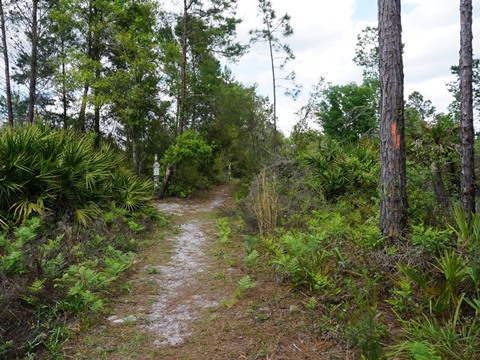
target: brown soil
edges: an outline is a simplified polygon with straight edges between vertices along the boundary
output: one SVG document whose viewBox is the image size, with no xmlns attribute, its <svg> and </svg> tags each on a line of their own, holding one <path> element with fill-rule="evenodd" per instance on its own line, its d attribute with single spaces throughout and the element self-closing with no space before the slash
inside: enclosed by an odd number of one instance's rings
<svg viewBox="0 0 480 360">
<path fill-rule="evenodd" d="M 201 198 L 190 200 L 174 199 L 158 203 L 159 210 L 172 214 L 173 227 L 165 234 L 158 234 L 157 240 L 141 255 L 126 279 L 112 296 L 109 313 L 97 320 L 85 319 L 71 327 L 79 334 L 64 345 L 67 359 L 303 359 L 359 359 L 358 353 L 341 348 L 330 341 L 328 329 L 322 329 L 317 320 L 321 314 L 306 310 L 302 303 L 308 299 L 301 294 L 291 292 L 283 285 L 277 282 L 272 271 L 258 263 L 253 270 L 246 267 L 244 261 L 245 255 L 242 237 L 234 235 L 231 242 L 222 244 L 216 235 L 218 219 L 225 216 L 225 211 L 235 208 L 231 198 L 232 186 L 219 186 Z M 234 295 L 239 280 L 247 274 L 258 283 L 256 287 Z M 232 219 L 232 229 L 236 226 Z"/>
</svg>

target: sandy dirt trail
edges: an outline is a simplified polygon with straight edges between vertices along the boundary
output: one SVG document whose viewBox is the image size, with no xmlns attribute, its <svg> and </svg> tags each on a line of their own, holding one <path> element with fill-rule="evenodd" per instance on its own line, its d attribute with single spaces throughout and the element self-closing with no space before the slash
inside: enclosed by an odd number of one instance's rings
<svg viewBox="0 0 480 360">
<path fill-rule="evenodd" d="M 172 227 L 160 230 L 150 245 L 140 255 L 124 281 L 125 285 L 112 300 L 108 320 L 104 318 L 75 340 L 67 344 L 67 359 L 84 360 L 130 360 L 134 359 L 203 360 L 273 359 L 278 360 L 338 359 L 350 359 L 342 350 L 338 351 L 332 343 L 315 334 L 315 323 L 310 315 L 302 310 L 305 297 L 290 291 L 278 282 L 272 281 L 273 275 L 269 266 L 256 272 L 244 266 L 245 251 L 243 242 L 235 239 L 224 245 L 217 237 L 217 225 L 220 217 L 229 213 L 233 207 L 231 195 L 233 186 L 219 186 L 207 193 L 204 197 L 190 200 L 180 199 L 169 199 L 155 204 L 160 211 L 171 215 Z M 239 281 L 249 274 L 259 285 L 240 296 L 235 296 Z"/>
<path fill-rule="evenodd" d="M 209 200 L 190 202 L 181 200 L 158 203 L 157 208 L 164 213 L 172 214 L 177 218 L 178 226 L 178 233 L 172 240 L 172 255 L 170 261 L 166 264 L 154 266 L 155 278 L 160 290 L 158 295 L 154 295 L 152 309 L 146 314 L 147 322 L 146 327 L 157 336 L 156 345 L 181 345 L 190 334 L 189 329 L 191 323 L 195 318 L 198 311 L 205 308 L 212 308 L 218 305 L 218 300 L 213 295 L 201 291 L 202 284 L 197 277 L 205 271 L 208 265 L 204 251 L 204 247 L 208 242 L 213 241 L 215 225 L 209 217 L 201 217 L 201 213 L 208 213 L 218 208 L 226 199 L 228 192 L 228 188 L 222 187 Z M 196 289 L 200 291 L 191 291 Z"/>
<path fill-rule="evenodd" d="M 148 273 L 150 281 L 154 281 L 156 289 L 155 294 L 139 294 L 137 301 L 133 299 L 125 304 L 116 307 L 116 314 L 109 317 L 109 321 L 114 324 L 134 323 L 148 330 L 153 336 L 155 346 L 178 346 L 184 343 L 191 334 L 190 328 L 199 311 L 209 308 L 215 308 L 218 304 L 217 295 L 205 289 L 200 278 L 205 273 L 209 263 L 205 254 L 205 250 L 212 241 L 216 241 L 214 217 L 208 215 L 220 207 L 228 197 L 229 189 L 227 186 L 218 187 L 208 198 L 199 200 L 171 199 L 157 203 L 156 207 L 165 214 L 172 216 L 175 229 L 166 241 L 170 241 L 170 257 L 168 261 L 159 260 L 143 267 L 143 273 Z"/>
</svg>

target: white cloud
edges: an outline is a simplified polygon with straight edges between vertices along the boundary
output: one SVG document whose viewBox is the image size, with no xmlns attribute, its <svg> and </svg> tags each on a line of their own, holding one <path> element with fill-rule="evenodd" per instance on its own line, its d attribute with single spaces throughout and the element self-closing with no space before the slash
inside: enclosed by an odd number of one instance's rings
<svg viewBox="0 0 480 360">
<path fill-rule="evenodd" d="M 325 77 L 327 81 L 344 83 L 360 79 L 360 70 L 356 69 L 352 61 L 357 32 L 352 18 L 355 7 L 355 0 L 322 1 L 314 0 L 303 0 L 296 3 L 289 0 L 272 0 L 272 4 L 278 16 L 288 13 L 291 17 L 291 24 L 294 30 L 294 35 L 286 40 L 296 56 L 296 60 L 290 64 L 289 70 L 294 70 L 297 76 L 297 82 L 303 85 L 303 94 L 299 100 L 295 102 L 279 93 L 278 122 L 280 130 L 288 133 L 295 122 L 294 112 L 298 110 L 307 97 L 310 90 L 320 77 Z M 272 82 L 268 56 L 262 55 L 267 53 L 267 47 L 262 50 L 255 46 L 252 52 L 242 59 L 237 66 L 230 66 L 239 80 L 248 83 L 258 83 L 259 93 L 271 97 Z M 240 0 L 238 8 L 238 14 L 244 21 L 238 31 L 241 39 L 248 41 L 248 30 L 262 27 L 261 19 L 257 15 L 257 0 Z"/>
<path fill-rule="evenodd" d="M 293 115 L 307 98 L 309 92 L 318 79 L 323 76 L 332 83 L 341 84 L 361 80 L 361 72 L 353 62 L 357 34 L 367 25 L 376 26 L 376 22 L 354 18 L 356 13 L 362 14 L 370 10 L 372 0 L 271 0 L 274 8 L 279 16 L 287 12 L 292 16 L 291 23 L 296 34 L 287 40 L 297 57 L 293 65 L 298 80 L 304 88 L 302 97 L 296 102 L 283 96 L 279 96 L 279 128 L 288 133 L 296 120 Z M 451 0 L 402 0 L 403 13 L 402 17 L 403 39 L 405 45 L 404 62 L 405 84 L 405 96 L 416 90 L 432 101 L 439 111 L 446 111 L 448 105 L 451 101 L 451 96 L 446 89 L 445 84 L 453 79 L 450 73 L 450 67 L 458 62 L 459 40 L 459 1 Z M 256 49 L 239 62 L 239 66 L 231 66 L 238 80 L 248 83 L 258 83 L 260 93 L 271 96 L 271 77 L 268 65 L 268 56 L 262 56 L 260 49 Z M 257 0 L 239 0 L 238 15 L 244 18 L 244 22 L 238 31 L 244 41 L 248 40 L 248 30 L 257 27 L 261 27 L 261 20 L 257 16 Z M 474 0 L 474 36 L 474 52 L 480 56 L 480 0 Z M 360 12 L 355 12 L 355 6 L 362 7 Z"/>
</svg>

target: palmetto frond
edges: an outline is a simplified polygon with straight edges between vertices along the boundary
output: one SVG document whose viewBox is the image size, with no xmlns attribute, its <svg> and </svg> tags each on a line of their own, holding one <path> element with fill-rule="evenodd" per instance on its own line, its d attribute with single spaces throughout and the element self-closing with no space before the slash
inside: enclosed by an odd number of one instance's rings
<svg viewBox="0 0 480 360">
<path fill-rule="evenodd" d="M 113 201 L 130 210 L 136 209 L 150 199 L 151 184 L 140 179 L 121 166 L 124 159 L 106 145 L 99 148 L 95 146 L 94 137 L 87 135 L 81 136 L 73 132 L 47 129 L 45 126 L 29 125 L 20 127 L 6 129 L 0 133 L 0 209 L 3 217 L 0 226 L 5 226 L 10 221 L 18 222 L 35 213 L 41 215 L 51 209 L 58 213 L 68 212 L 75 214 L 75 218 L 78 223 L 85 225 L 94 217 L 95 213 L 91 204 L 101 207 Z"/>
</svg>

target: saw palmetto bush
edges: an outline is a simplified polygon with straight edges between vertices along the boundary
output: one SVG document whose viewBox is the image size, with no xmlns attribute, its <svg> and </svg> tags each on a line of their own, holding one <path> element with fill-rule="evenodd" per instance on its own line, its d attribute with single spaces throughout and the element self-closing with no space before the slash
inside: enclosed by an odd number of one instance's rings
<svg viewBox="0 0 480 360">
<path fill-rule="evenodd" d="M 150 182 L 139 178 L 123 165 L 125 161 L 119 153 L 105 145 L 96 146 L 94 137 L 67 131 L 53 130 L 40 124 L 2 129 L 0 135 L 0 358 L 31 358 L 41 349 L 49 352 L 48 358 L 60 358 L 60 347 L 68 334 L 50 336 L 62 331 L 72 314 L 84 314 L 88 311 L 100 311 L 108 286 L 131 266 L 135 253 L 144 242 L 136 236 L 157 224 L 158 212 L 148 205 L 153 186 Z"/>
<path fill-rule="evenodd" d="M 326 138 L 321 138 L 318 143 L 316 149 L 308 151 L 300 155 L 301 160 L 313 173 L 313 180 L 322 192 L 326 199 L 333 202 L 343 195 L 348 193 L 353 194 L 358 193 L 372 197 L 378 197 L 378 174 L 379 170 L 378 151 L 378 145 L 374 142 L 367 138 L 361 139 L 355 143 L 342 143 L 332 139 Z"/>
<path fill-rule="evenodd" d="M 149 183 L 136 178 L 122 166 L 122 158 L 107 146 L 95 147 L 94 138 L 88 135 L 82 136 L 73 132 L 52 130 L 44 126 L 33 125 L 6 129 L 0 133 L 0 208 L 2 225 L 19 222 L 34 213 L 41 215 L 49 212 L 56 216 L 66 216 L 81 223 L 86 224 L 102 206 L 113 201 L 119 206 L 133 209 L 146 201 L 149 197 Z"/>
</svg>

